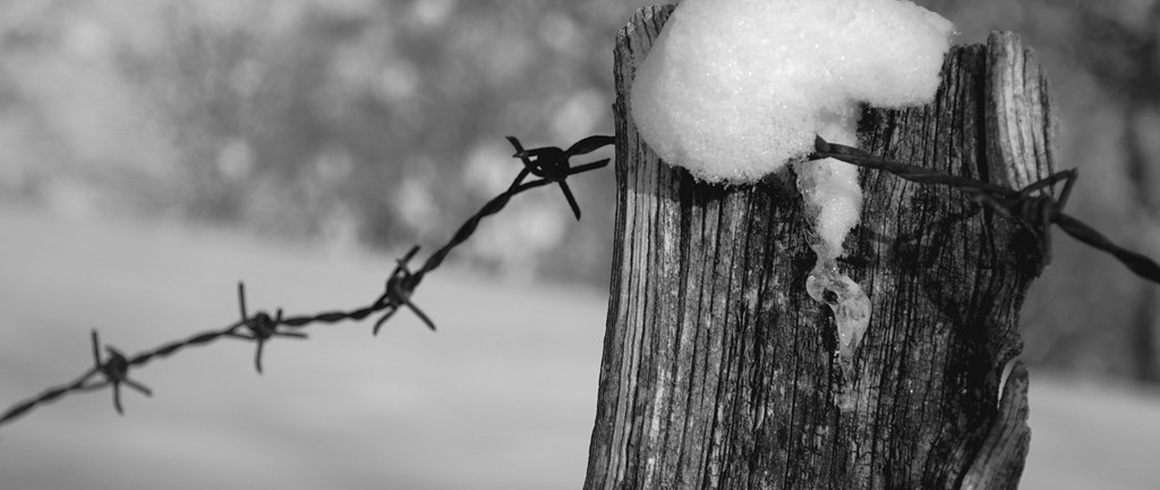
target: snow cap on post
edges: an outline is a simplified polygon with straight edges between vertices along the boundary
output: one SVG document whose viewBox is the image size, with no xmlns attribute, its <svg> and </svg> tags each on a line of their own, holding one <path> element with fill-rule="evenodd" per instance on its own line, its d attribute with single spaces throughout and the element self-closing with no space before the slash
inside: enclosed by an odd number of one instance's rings
<svg viewBox="0 0 1160 490">
<path fill-rule="evenodd" d="M 636 75 L 631 94 L 631 113 L 645 142 L 666 162 L 686 168 L 698 179 L 710 182 L 751 183 L 810 152 L 817 133 L 830 141 L 854 145 L 857 105 L 864 102 L 877 107 L 898 107 L 928 103 L 937 89 L 942 60 L 949 47 L 953 26 L 949 21 L 906 0 L 685 0 L 680 3 Z"/>
</svg>

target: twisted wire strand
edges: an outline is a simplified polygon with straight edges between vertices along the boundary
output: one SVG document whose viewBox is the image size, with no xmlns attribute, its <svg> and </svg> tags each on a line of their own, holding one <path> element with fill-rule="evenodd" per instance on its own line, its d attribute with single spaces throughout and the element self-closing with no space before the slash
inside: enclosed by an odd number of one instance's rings
<svg viewBox="0 0 1160 490">
<path fill-rule="evenodd" d="M 95 368 L 91 368 L 75 380 L 76 381 L 47 389 L 38 395 L 22 402 L 17 403 L 6 411 L 3 416 L 0 416 L 0 425 L 13 420 L 38 406 L 52 402 L 72 392 L 82 392 L 89 391 L 96 388 L 87 387 L 86 384 L 99 371 Z"/>
<path fill-rule="evenodd" d="M 412 274 L 417 278 L 416 282 L 420 281 L 425 274 L 434 270 L 440 266 L 452 250 L 469 239 L 473 234 L 482 220 L 501 211 L 513 197 L 520 193 L 530 189 L 547 185 L 553 183 L 548 180 L 542 179 L 525 183 L 519 182 L 526 173 L 522 172 L 508 189 L 487 202 L 477 213 L 472 216 L 457 230 L 449 241 L 439 249 L 435 251 L 417 271 Z"/>
<path fill-rule="evenodd" d="M 1053 221 L 1068 234 L 1074 238 L 1095 248 L 1111 254 L 1138 276 L 1160 283 L 1160 265 L 1148 257 L 1136 252 L 1124 248 L 1116 244 L 1092 227 L 1073 217 L 1061 212 L 1052 217 Z"/>
<path fill-rule="evenodd" d="M 982 193 L 996 197 L 1014 198 L 1019 196 L 1019 192 L 1004 186 L 949 174 L 940 170 L 887 160 L 866 151 L 852 147 L 828 142 L 818 136 L 815 141 L 815 152 L 806 157 L 810 160 L 833 158 L 862 167 L 888 172 L 907 180 L 922 184 L 948 185 L 971 193 Z"/>
</svg>

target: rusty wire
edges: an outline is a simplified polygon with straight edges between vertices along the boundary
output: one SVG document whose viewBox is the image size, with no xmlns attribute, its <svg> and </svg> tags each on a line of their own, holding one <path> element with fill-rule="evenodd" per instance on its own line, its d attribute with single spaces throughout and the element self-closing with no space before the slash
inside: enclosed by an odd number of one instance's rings
<svg viewBox="0 0 1160 490">
<path fill-rule="evenodd" d="M 387 280 L 383 291 L 370 305 L 348 311 L 332 311 L 309 315 L 285 317 L 280 307 L 273 316 L 261 310 L 250 316 L 246 306 L 244 283 L 238 284 L 238 300 L 241 319 L 222 329 L 207 331 L 128 357 L 112 346 L 103 345 L 108 357 L 102 360 L 100 353 L 102 345 L 96 328 L 91 331 L 93 366 L 71 382 L 49 388 L 38 395 L 14 404 L 0 415 L 0 426 L 10 423 L 34 409 L 71 393 L 95 391 L 108 386 L 112 388 L 114 409 L 120 414 L 124 413 L 121 397 L 121 385 L 126 386 L 148 396 L 153 394 L 149 388 L 129 378 L 129 371 L 143 366 L 156 358 L 167 357 L 188 347 L 208 344 L 225 337 L 254 342 L 256 346 L 254 365 L 257 372 L 262 373 L 262 358 L 265 344 L 275 337 L 306 339 L 306 334 L 294 330 L 318 323 L 331 324 L 352 320 L 358 321 L 381 312 L 382 316 L 375 323 L 372 332 L 377 334 L 381 326 L 401 308 L 406 307 L 418 316 L 431 330 L 435 330 L 435 323 L 409 299 L 426 274 L 438 268 L 453 249 L 470 238 L 483 218 L 499 213 L 514 196 L 531 189 L 555 183 L 562 189 L 568 203 L 576 217 L 580 217 L 579 208 L 566 182 L 567 177 L 606 166 L 609 158 L 571 168 L 569 158 L 589 153 L 614 143 L 612 136 L 590 136 L 564 150 L 556 147 L 542 147 L 525 151 L 518 139 L 508 136 L 508 140 L 517 151 L 513 156 L 521 161 L 523 167 L 510 186 L 502 193 L 489 201 L 460 227 L 449 241 L 429 257 L 422 267 L 411 273 L 406 264 L 419 252 L 419 246 L 414 246 L 398 262 Z M 529 175 L 537 176 L 538 180 L 524 181 Z"/>
<path fill-rule="evenodd" d="M 815 141 L 815 151 L 806 158 L 811 160 L 833 158 L 855 165 L 889 172 L 899 177 L 916 183 L 946 185 L 966 193 L 973 200 L 993 210 L 1000 215 L 1016 221 L 1039 237 L 1044 254 L 1045 263 L 1050 260 L 1051 249 L 1049 227 L 1053 223 L 1075 239 L 1115 257 L 1137 276 L 1160 284 L 1160 265 L 1146 256 L 1119 246 L 1089 225 L 1062 212 L 1078 174 L 1074 169 L 1057 172 L 1018 190 L 995 184 L 953 175 L 934 169 L 886 160 L 863 150 L 852 147 L 828 142 L 818 136 Z M 1058 199 L 1046 192 L 1060 182 L 1065 184 Z"/>
</svg>

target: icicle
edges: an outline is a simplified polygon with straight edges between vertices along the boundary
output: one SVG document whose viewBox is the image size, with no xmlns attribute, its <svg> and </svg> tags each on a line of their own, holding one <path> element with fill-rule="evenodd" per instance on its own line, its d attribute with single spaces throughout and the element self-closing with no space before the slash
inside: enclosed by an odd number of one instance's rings
<svg viewBox="0 0 1160 490">
<path fill-rule="evenodd" d="M 847 373 L 852 370 L 853 356 L 863 337 L 869 322 L 871 305 L 869 299 L 858 284 L 846 275 L 838 271 L 836 262 L 832 259 L 819 259 L 807 280 L 807 291 L 813 300 L 826 303 L 833 311 L 837 328 L 840 358 Z"/>
<path fill-rule="evenodd" d="M 853 375 L 853 357 L 864 335 L 870 319 L 871 304 L 868 297 L 857 283 L 839 270 L 836 259 L 844 253 L 842 243 L 849 231 L 857 221 L 861 211 L 862 193 L 857 180 L 857 168 L 832 159 L 797 163 L 798 186 L 805 200 L 807 214 L 815 224 L 808 242 L 817 255 L 817 261 L 807 281 L 807 292 L 814 300 L 828 304 L 834 313 L 838 336 L 838 355 L 847 380 Z"/>
</svg>

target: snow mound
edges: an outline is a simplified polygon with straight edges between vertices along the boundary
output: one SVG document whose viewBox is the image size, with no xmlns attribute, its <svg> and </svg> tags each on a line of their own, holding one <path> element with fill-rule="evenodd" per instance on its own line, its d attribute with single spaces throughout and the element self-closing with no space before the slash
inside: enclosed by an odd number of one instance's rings
<svg viewBox="0 0 1160 490">
<path fill-rule="evenodd" d="M 835 143 L 853 144 L 854 114 L 860 101 L 882 108 L 922 104 L 932 99 L 939 82 L 939 72 L 954 28 L 949 21 L 910 2 L 895 0 L 685 0 L 680 3 L 636 75 L 631 94 L 632 114 L 644 139 L 665 162 L 687 168 L 696 178 L 711 182 L 751 183 L 810 152 L 816 133 Z"/>
</svg>

